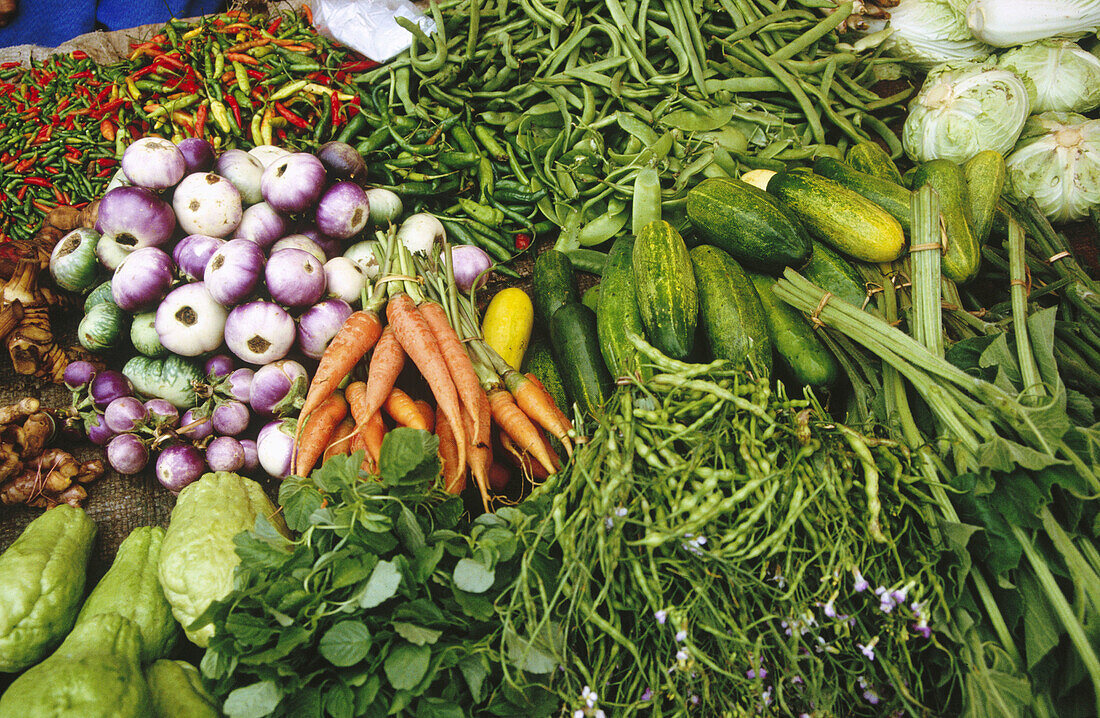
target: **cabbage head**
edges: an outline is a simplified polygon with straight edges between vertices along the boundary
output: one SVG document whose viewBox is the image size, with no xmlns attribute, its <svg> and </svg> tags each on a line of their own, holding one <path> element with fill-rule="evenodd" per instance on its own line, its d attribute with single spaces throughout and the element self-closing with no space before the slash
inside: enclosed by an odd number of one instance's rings
<svg viewBox="0 0 1100 718">
<path fill-rule="evenodd" d="M 1030 104 L 1027 87 L 1021 78 L 1009 70 L 1001 69 L 990 63 L 943 64 L 930 71 L 918 94 L 910 103 L 902 134 L 903 146 L 908 156 L 917 163 L 941 158 L 963 163 L 981 151 L 992 150 L 1005 154 L 1012 150 L 1030 112 Z"/>
<path fill-rule="evenodd" d="M 1039 42 L 1014 48 L 1001 55 L 997 62 L 998 66 L 1011 70 L 1029 81 L 1028 86 L 1033 114 L 1050 111 L 1067 112 L 1085 112 L 1100 106 L 1100 59 L 1070 40 L 1045 40 Z"/>
<path fill-rule="evenodd" d="M 1010 192 L 1018 199 L 1034 198 L 1038 206 L 1052 222 L 1067 222 L 1085 217 L 1092 207 L 1100 206 L 1100 120 L 1091 120 L 1079 114 L 1047 112 L 1030 118 L 1014 151 L 1006 160 Z"/>
<path fill-rule="evenodd" d="M 973 37 L 967 26 L 965 13 L 969 0 L 901 0 L 896 6 L 889 9 L 890 16 L 888 27 L 893 31 L 884 44 L 891 54 L 911 64 L 927 68 L 946 62 L 984 59 L 992 53 L 992 48 Z"/>
</svg>

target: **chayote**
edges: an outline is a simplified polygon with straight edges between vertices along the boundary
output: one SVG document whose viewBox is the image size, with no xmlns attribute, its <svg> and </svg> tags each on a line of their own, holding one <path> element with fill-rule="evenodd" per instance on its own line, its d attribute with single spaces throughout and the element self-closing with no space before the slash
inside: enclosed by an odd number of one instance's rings
<svg viewBox="0 0 1100 718">
<path fill-rule="evenodd" d="M 82 509 L 63 504 L 47 511 L 32 521 L 23 532 L 0 557 L 0 671 L 17 672 L 37 663 L 59 644 L 72 627 L 83 595 L 87 564 L 96 533 L 96 525 Z"/>
<path fill-rule="evenodd" d="M 146 679 L 151 693 L 153 705 L 152 718 L 217 718 L 222 715 L 215 699 L 204 689 L 199 671 L 192 664 L 179 660 L 160 659 L 156 661 L 146 669 Z"/>
<path fill-rule="evenodd" d="M 115 613 L 131 620 L 137 628 L 142 639 L 141 662 L 146 664 L 166 656 L 175 644 L 179 631 L 161 587 L 157 574 L 160 552 L 165 532 L 162 528 L 145 526 L 134 529 L 120 545 L 111 567 L 89 595 L 76 619 L 76 627 L 98 614 Z"/>
<path fill-rule="evenodd" d="M 141 640 L 139 630 L 130 620 L 116 614 L 99 614 L 76 627 L 53 654 L 28 670 L 12 683 L 0 699 L 0 718 L 148 718 L 152 713 L 152 703 L 148 687 L 139 663 Z"/>
<path fill-rule="evenodd" d="M 176 618 L 183 627 L 187 638 L 200 647 L 205 647 L 214 630 L 210 624 L 193 631 L 187 628 L 213 602 L 231 592 L 235 568 L 240 561 L 232 538 L 240 532 L 253 529 L 257 516 L 263 515 L 285 535 L 289 535 L 285 522 L 258 483 L 231 472 L 215 472 L 206 474 L 180 491 L 162 544 L 158 572 L 162 588 Z"/>
</svg>

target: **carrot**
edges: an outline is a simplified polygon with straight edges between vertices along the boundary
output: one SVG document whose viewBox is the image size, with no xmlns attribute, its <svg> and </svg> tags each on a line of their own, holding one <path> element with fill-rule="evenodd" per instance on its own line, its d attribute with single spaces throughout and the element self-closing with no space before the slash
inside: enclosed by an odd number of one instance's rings
<svg viewBox="0 0 1100 718">
<path fill-rule="evenodd" d="M 382 328 L 378 314 L 372 311 L 360 310 L 350 315 L 323 354 L 306 395 L 299 416 L 299 435 L 304 422 L 336 389 L 339 384 L 355 365 L 374 345 L 378 341 Z"/>
<path fill-rule="evenodd" d="M 484 392 L 469 356 L 456 332 L 450 324 L 445 311 L 441 305 L 433 302 L 426 302 L 418 307 L 439 344 L 442 355 L 463 405 L 471 412 L 475 421 L 474 428 L 474 436 L 480 433 L 480 416 L 477 410 L 479 398 Z"/>
<path fill-rule="evenodd" d="M 427 431 L 432 432 L 434 431 L 435 423 L 435 413 L 430 404 L 426 401 L 419 399 L 414 401 L 417 408 L 423 419 L 427 425 Z"/>
<path fill-rule="evenodd" d="M 550 402 L 553 407 L 555 412 L 559 419 L 559 422 L 570 429 L 574 428 L 571 420 L 564 411 L 551 397 Z M 530 380 L 545 394 L 550 398 L 550 393 L 538 377 L 533 373 L 528 373 L 523 375 Z"/>
<path fill-rule="evenodd" d="M 550 475 L 556 471 L 555 463 L 538 429 L 515 403 L 511 394 L 505 389 L 498 387 L 490 391 L 488 395 L 493 418 L 502 430 L 502 437 L 505 433 L 511 438 L 518 449 L 532 454 Z"/>
<path fill-rule="evenodd" d="M 295 474 L 303 477 L 308 476 L 328 444 L 335 428 L 347 416 L 348 404 L 341 393 L 332 393 L 317 409 L 315 415 L 300 419 L 297 433 L 299 437 L 295 444 L 294 458 Z"/>
<path fill-rule="evenodd" d="M 332 456 L 337 455 L 349 455 L 352 451 L 351 446 L 353 438 L 357 435 L 354 429 L 354 420 L 350 415 L 344 417 L 336 427 L 331 435 L 329 444 L 325 449 L 322 455 L 322 464 Z"/>
<path fill-rule="evenodd" d="M 489 468 L 488 475 L 490 487 L 495 491 L 503 491 L 507 486 L 511 478 L 511 473 L 506 466 L 497 462 L 493 462 Z"/>
<path fill-rule="evenodd" d="M 506 433 L 502 431 L 500 435 L 501 444 L 510 458 L 513 464 L 524 473 L 524 475 L 540 481 L 546 479 L 549 475 L 546 469 L 538 462 L 532 459 L 531 455 L 520 450 Z"/>
<path fill-rule="evenodd" d="M 404 293 L 400 293 L 391 298 L 387 306 L 387 317 L 401 346 L 417 367 L 432 391 L 439 409 L 449 422 L 458 446 L 459 473 L 465 473 L 467 433 L 463 424 L 458 393 L 437 340 L 427 322 L 411 297 Z"/>
<path fill-rule="evenodd" d="M 428 431 L 427 423 L 411 397 L 399 388 L 393 387 L 389 393 L 384 406 L 385 411 L 398 425 Z"/>
<path fill-rule="evenodd" d="M 487 396 L 482 391 L 478 409 L 480 416 L 479 435 L 474 434 L 474 420 L 469 411 L 463 411 L 463 416 L 467 426 L 471 442 L 468 451 L 468 463 L 472 475 L 481 495 L 483 506 L 486 512 L 490 511 L 490 499 L 491 493 L 490 468 L 493 458 L 493 452 L 491 434 L 491 412 Z"/>
<path fill-rule="evenodd" d="M 454 434 L 446 417 L 440 414 L 436 423 L 436 434 L 439 439 L 439 454 L 442 464 L 442 471 L 444 479 L 444 490 L 455 495 L 459 494 L 465 489 L 466 481 L 465 471 L 458 472 L 458 447 Z"/>
<path fill-rule="evenodd" d="M 368 368 L 367 381 L 364 387 L 365 391 L 362 395 L 360 413 L 357 417 L 357 422 L 361 427 L 372 416 L 382 408 L 405 364 L 405 353 L 395 335 L 392 327 L 387 325 L 382 331 L 372 354 Z"/>
<path fill-rule="evenodd" d="M 515 371 L 505 372 L 503 379 L 508 389 L 512 394 L 519 408 L 533 421 L 559 439 L 571 458 L 573 452 L 572 443 L 568 435 L 571 425 L 567 423 L 563 424 L 555 403 L 545 390 L 525 376 Z"/>
</svg>

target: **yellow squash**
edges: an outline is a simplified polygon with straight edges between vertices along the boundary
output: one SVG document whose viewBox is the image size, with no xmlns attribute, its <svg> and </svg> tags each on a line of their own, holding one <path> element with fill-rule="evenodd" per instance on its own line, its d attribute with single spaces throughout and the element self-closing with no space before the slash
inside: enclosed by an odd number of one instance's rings
<svg viewBox="0 0 1100 718">
<path fill-rule="evenodd" d="M 483 317 L 482 332 L 485 341 L 514 369 L 518 371 L 522 363 L 530 338 L 533 324 L 534 310 L 532 301 L 523 290 L 516 288 L 505 288 L 496 294 L 490 302 Z"/>
</svg>

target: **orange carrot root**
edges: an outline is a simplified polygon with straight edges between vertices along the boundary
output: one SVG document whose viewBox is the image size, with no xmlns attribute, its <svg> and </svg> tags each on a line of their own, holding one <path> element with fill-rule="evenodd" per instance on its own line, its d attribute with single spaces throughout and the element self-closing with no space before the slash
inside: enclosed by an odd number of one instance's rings
<svg viewBox="0 0 1100 718">
<path fill-rule="evenodd" d="M 336 427 L 347 416 L 348 404 L 341 393 L 332 393 L 308 419 L 300 419 L 297 433 L 299 437 L 295 444 L 294 457 L 295 474 L 304 477 L 309 475 L 328 444 Z"/>
<path fill-rule="evenodd" d="M 553 400 L 540 384 L 517 372 L 508 371 L 503 378 L 508 389 L 512 394 L 517 405 L 529 418 L 556 437 L 563 445 L 570 458 L 573 452 L 573 445 L 568 433 L 572 427 L 568 422 L 562 423 L 560 412 Z"/>
<path fill-rule="evenodd" d="M 351 448 L 352 440 L 357 434 L 354 428 L 354 420 L 349 414 L 337 425 L 322 456 L 322 464 L 328 460 L 331 456 L 340 455 L 347 455 L 353 452 Z"/>
<path fill-rule="evenodd" d="M 385 411 L 398 425 L 422 430 L 429 431 L 428 425 L 420 411 L 411 397 L 399 388 L 393 387 L 390 392 L 384 404 Z"/>
<path fill-rule="evenodd" d="M 439 439 L 439 455 L 441 460 L 445 491 L 454 495 L 458 495 L 465 489 L 466 483 L 465 471 L 458 472 L 458 447 L 449 423 L 445 416 L 440 415 L 436 423 L 436 434 Z"/>
<path fill-rule="evenodd" d="M 435 428 L 435 414 L 434 410 L 428 402 L 421 399 L 413 401 L 416 407 L 427 426 L 426 430 L 429 432 L 434 432 Z"/>
<path fill-rule="evenodd" d="M 476 410 L 480 397 L 484 392 L 470 358 L 459 336 L 450 324 L 445 311 L 441 305 L 433 302 L 427 302 L 417 307 L 439 344 L 440 350 L 463 406 L 472 414 L 475 422 L 473 432 L 475 436 L 480 435 L 480 417 Z"/>
<path fill-rule="evenodd" d="M 378 315 L 374 312 L 361 310 L 351 314 L 323 354 L 308 390 L 299 415 L 299 427 L 296 442 L 300 437 L 302 428 L 306 421 L 336 389 L 339 384 L 358 362 L 374 345 L 379 338 L 382 328 Z"/>
<path fill-rule="evenodd" d="M 499 492 L 504 490 L 510 482 L 511 478 L 511 473 L 505 465 L 494 461 L 489 467 L 488 476 L 489 485 L 494 491 Z"/>
<path fill-rule="evenodd" d="M 552 454 L 548 449 L 538 429 L 516 404 L 508 391 L 499 387 L 490 391 L 488 396 L 493 418 L 502 430 L 502 437 L 505 433 L 511 438 L 517 449 L 523 452 L 530 452 L 550 475 L 557 470 Z"/>
</svg>

